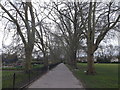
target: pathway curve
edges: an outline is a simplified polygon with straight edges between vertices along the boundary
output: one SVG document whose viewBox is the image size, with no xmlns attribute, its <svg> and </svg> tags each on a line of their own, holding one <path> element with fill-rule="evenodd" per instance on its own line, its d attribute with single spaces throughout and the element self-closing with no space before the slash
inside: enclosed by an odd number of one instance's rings
<svg viewBox="0 0 120 90">
<path fill-rule="evenodd" d="M 69 67 L 67 67 L 62 63 L 58 65 L 58 66 L 51 70 L 40 78 L 31 84 L 28 88 L 83 88 L 82 83 L 81 85 L 81 81 L 80 83 L 76 78 L 77 77 L 74 77 L 72 73 L 68 68 Z"/>
</svg>

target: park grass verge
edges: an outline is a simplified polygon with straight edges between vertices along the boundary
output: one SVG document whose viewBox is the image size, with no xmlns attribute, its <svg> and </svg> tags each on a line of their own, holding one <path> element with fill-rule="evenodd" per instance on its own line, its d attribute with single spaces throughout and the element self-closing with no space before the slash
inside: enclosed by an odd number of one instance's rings
<svg viewBox="0 0 120 90">
<path fill-rule="evenodd" d="M 11 70 L 11 67 L 9 71 L 9 68 L 8 68 L 4 70 L 2 70 L 2 88 L 12 88 L 13 86 L 13 76 L 15 72 L 16 74 L 16 78 L 15 83 L 18 83 L 16 86 L 19 86 L 20 83 L 19 82 L 25 81 L 23 82 L 23 86 L 25 82 L 28 82 L 29 78 L 28 74 L 23 72 L 24 68 L 23 70 L 19 69 L 19 70 L 13 67 Z M 42 64 L 38 64 L 40 65 L 35 65 L 34 64 L 33 69 L 37 69 L 38 68 L 39 69 L 43 67 L 45 65 Z M 31 77 L 36 77 L 37 76 L 37 72 L 32 72 Z"/>
<path fill-rule="evenodd" d="M 70 67 L 69 67 L 71 71 L 72 69 L 73 74 L 82 82 L 84 87 L 87 88 L 120 88 L 120 84 L 118 84 L 118 64 L 95 64 L 95 66 L 97 73 L 96 75 L 87 75 L 85 74 L 85 70 L 87 70 L 87 64 L 85 63 L 79 63 L 77 64 L 79 69 L 78 70 L 74 70 Z"/>
<path fill-rule="evenodd" d="M 20 66 L 15 66 L 17 67 L 4 67 L 6 68 L 2 67 L 2 70 L 24 70 L 24 67 Z M 40 68 L 44 66 L 43 64 L 38 64 L 36 65 L 32 65 L 32 67 L 33 69 Z"/>
</svg>

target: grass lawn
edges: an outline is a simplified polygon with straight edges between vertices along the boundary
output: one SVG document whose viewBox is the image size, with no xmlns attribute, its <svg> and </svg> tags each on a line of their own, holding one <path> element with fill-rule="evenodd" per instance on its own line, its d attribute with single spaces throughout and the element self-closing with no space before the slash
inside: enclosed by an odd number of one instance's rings
<svg viewBox="0 0 120 90">
<path fill-rule="evenodd" d="M 4 68 L 2 67 L 3 70 L 24 70 L 24 67 L 18 66 L 16 67 L 6 67 Z M 35 65 L 32 65 L 32 68 L 39 68 L 43 67 L 43 64 L 39 64 Z"/>
<path fill-rule="evenodd" d="M 37 64 L 39 65 L 33 65 L 33 67 L 34 69 L 43 67 L 45 65 L 41 64 Z"/>
<path fill-rule="evenodd" d="M 23 70 L 25 68 L 21 67 L 7 67 L 3 68 L 2 66 L 2 70 Z"/>
<path fill-rule="evenodd" d="M 2 71 L 2 88 L 12 88 L 13 84 L 13 74 L 19 71 L 15 71 L 11 70 L 9 71 Z"/>
<path fill-rule="evenodd" d="M 7 69 L 2 71 L 2 88 L 12 88 L 13 86 L 13 74 L 16 73 L 16 81 L 17 85 L 15 86 L 19 86 L 19 84 L 23 83 L 23 84 L 23 86 L 26 81 L 27 83 L 29 79 L 28 76 L 29 78 L 28 74 L 24 73 L 23 70 L 19 70 L 15 68 L 11 69 L 13 70 L 8 70 L 8 67 Z M 43 67 L 43 64 L 41 64 L 33 66 L 33 68 L 39 68 Z M 38 72 L 33 72 L 31 76 L 32 78 L 32 76 L 35 77 L 36 77 L 37 73 Z M 23 81 L 24 81 L 25 82 L 23 82 Z"/>
<path fill-rule="evenodd" d="M 74 70 L 73 72 L 76 77 L 83 83 L 84 87 L 89 88 L 118 88 L 118 64 L 95 64 L 95 69 L 96 67 L 97 74 L 93 76 L 91 75 L 86 75 L 84 71 L 87 70 L 87 68 L 86 70 L 87 64 L 85 63 L 78 63 L 78 66 L 79 70 Z M 120 89 L 120 84 L 119 87 Z"/>
</svg>

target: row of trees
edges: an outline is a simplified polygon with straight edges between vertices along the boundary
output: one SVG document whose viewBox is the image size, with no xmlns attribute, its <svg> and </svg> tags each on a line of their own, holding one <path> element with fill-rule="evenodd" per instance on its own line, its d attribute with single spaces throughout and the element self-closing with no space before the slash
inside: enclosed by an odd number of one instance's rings
<svg viewBox="0 0 120 90">
<path fill-rule="evenodd" d="M 112 2 L 106 3 L 107 4 L 100 2 L 79 2 L 75 1 L 73 2 L 63 1 L 51 2 L 42 4 L 39 2 L 22 2 L 18 1 L 12 2 L 8 1 L 4 1 L 0 3 L 0 6 L 2 9 L 1 15 L 7 23 L 11 23 L 12 27 L 13 30 L 17 30 L 17 33 L 20 37 L 24 45 L 25 52 L 26 62 L 25 66 L 27 71 L 31 69 L 31 66 L 32 54 L 34 47 L 38 47 L 43 54 L 44 58 L 44 65 L 47 66 L 48 64 L 48 60 L 47 56 L 51 53 L 52 55 L 56 57 L 61 57 L 59 56 L 66 58 L 67 62 L 74 68 L 77 68 L 77 64 L 76 55 L 79 49 L 79 48 L 83 48 L 82 43 L 85 42 L 84 46 L 87 46 L 86 53 L 87 51 L 87 64 L 88 62 L 87 74 L 95 74 L 96 72 L 94 66 L 94 59 L 93 59 L 95 51 L 97 50 L 100 43 L 104 38 L 108 32 L 114 28 L 118 30 L 118 24 L 120 17 L 119 13 L 118 12 L 120 9 L 118 5 Z M 10 26 L 6 24 L 6 28 L 4 29 L 8 29 Z"/>
</svg>

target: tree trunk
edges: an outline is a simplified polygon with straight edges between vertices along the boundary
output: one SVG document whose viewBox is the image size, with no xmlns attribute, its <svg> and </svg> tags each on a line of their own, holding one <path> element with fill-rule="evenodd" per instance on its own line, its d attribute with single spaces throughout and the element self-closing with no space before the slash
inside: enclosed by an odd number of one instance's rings
<svg viewBox="0 0 120 90">
<path fill-rule="evenodd" d="M 95 75 L 96 73 L 94 65 L 94 53 L 93 53 L 91 48 L 89 47 L 87 54 L 87 74 L 90 75 Z"/>
<path fill-rule="evenodd" d="M 46 53 L 44 51 L 43 56 L 44 54 L 44 59 L 43 63 L 44 61 L 44 66 L 47 67 L 48 67 L 48 58 L 46 57 Z"/>
<path fill-rule="evenodd" d="M 77 65 L 76 56 L 76 51 L 74 50 L 72 51 L 71 52 L 70 56 L 70 60 L 71 66 L 75 69 L 77 69 Z"/>
<path fill-rule="evenodd" d="M 25 64 L 25 70 L 27 73 L 30 69 L 31 71 L 31 65 L 32 57 L 32 53 L 29 48 L 25 48 L 25 61 L 26 59 Z"/>
</svg>

